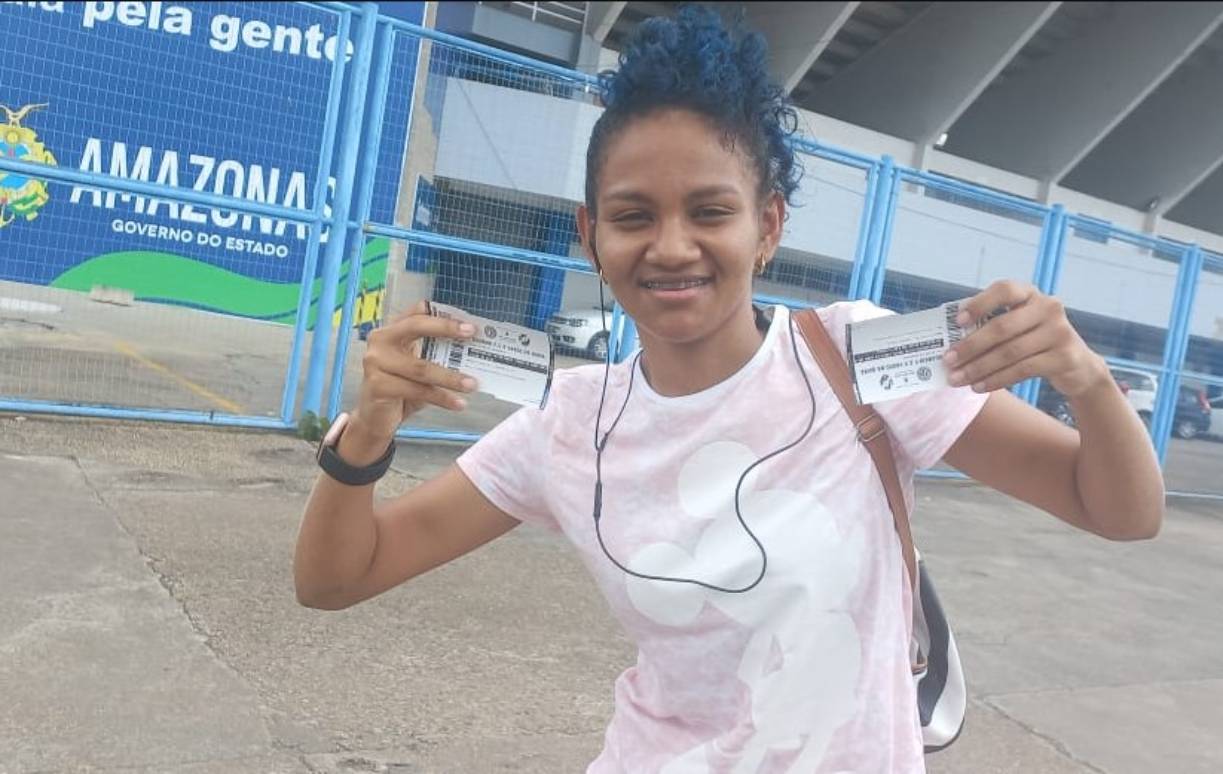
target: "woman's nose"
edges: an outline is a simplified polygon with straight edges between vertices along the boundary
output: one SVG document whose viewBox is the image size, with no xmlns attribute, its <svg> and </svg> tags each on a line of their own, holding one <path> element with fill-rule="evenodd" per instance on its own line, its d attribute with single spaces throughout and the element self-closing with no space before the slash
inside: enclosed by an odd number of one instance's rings
<svg viewBox="0 0 1223 774">
<path fill-rule="evenodd" d="M 663 219 L 659 224 L 655 238 L 647 251 L 646 259 L 657 264 L 672 265 L 681 265 L 697 259 L 700 254 L 699 248 L 684 224 L 676 219 Z"/>
</svg>

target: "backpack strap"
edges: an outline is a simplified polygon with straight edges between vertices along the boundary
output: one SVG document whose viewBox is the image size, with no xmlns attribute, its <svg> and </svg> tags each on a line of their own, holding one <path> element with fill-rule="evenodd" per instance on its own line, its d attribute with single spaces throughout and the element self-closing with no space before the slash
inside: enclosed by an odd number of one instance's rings
<svg viewBox="0 0 1223 774">
<path fill-rule="evenodd" d="M 830 385 L 857 430 L 858 437 L 872 458 L 894 518 L 895 529 L 900 539 L 903 557 L 912 588 L 916 591 L 918 579 L 916 555 L 912 539 L 906 504 L 885 422 L 871 406 L 858 404 L 845 358 L 813 309 L 806 309 L 796 314 L 794 318 L 802 335 Z"/>
</svg>

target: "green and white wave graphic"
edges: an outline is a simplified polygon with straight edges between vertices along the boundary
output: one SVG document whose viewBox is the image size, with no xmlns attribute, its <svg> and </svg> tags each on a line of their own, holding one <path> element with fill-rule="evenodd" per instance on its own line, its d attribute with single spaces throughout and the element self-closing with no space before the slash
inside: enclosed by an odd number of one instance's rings
<svg viewBox="0 0 1223 774">
<path fill-rule="evenodd" d="M 63 273 L 51 283 L 50 287 L 85 292 L 98 285 L 125 289 L 133 292 L 137 301 L 168 304 L 291 325 L 295 324 L 301 284 L 295 282 L 283 283 L 259 280 L 180 255 L 158 251 L 121 251 L 96 256 Z M 385 285 L 389 240 L 377 239 L 367 243 L 362 255 L 360 278 L 369 292 L 381 290 Z M 316 279 L 312 284 L 308 328 L 314 328 L 321 282 Z M 348 268 L 347 262 L 341 272 L 336 308 L 340 308 L 346 296 Z"/>
</svg>

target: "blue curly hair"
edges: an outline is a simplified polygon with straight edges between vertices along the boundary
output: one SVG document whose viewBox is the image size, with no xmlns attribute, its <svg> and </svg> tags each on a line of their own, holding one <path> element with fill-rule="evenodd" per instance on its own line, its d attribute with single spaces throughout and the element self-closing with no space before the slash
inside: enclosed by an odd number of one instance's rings
<svg viewBox="0 0 1223 774">
<path fill-rule="evenodd" d="M 788 140 L 797 131 L 797 113 L 783 89 L 771 80 L 767 66 L 767 45 L 762 35 L 744 30 L 740 21 L 728 29 L 717 12 L 704 6 L 693 4 L 682 7 L 675 19 L 651 18 L 640 25 L 619 57 L 619 69 L 601 72 L 598 81 L 605 110 L 594 126 L 587 151 L 585 192 L 587 208 L 594 214 L 597 188 L 609 141 L 635 119 L 665 108 L 686 108 L 708 119 L 721 133 L 727 147 L 742 149 L 759 173 L 761 199 L 776 191 L 791 205 L 803 171 Z"/>
</svg>

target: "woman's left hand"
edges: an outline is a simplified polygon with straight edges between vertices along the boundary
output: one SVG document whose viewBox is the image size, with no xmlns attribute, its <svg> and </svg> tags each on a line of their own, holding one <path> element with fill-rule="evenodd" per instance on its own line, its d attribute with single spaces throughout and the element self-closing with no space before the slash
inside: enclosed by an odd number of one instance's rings
<svg viewBox="0 0 1223 774">
<path fill-rule="evenodd" d="M 1006 280 L 995 283 L 962 304 L 958 322 L 966 327 L 989 316 L 995 309 L 1006 308 L 1006 312 L 991 319 L 980 329 L 968 335 L 944 355 L 949 381 L 954 386 L 970 385 L 978 393 L 1008 388 L 1029 378 L 1042 377 L 1067 398 L 1079 397 L 1112 380 L 1105 360 L 1090 349 L 1071 324 L 1060 300 L 1042 293 L 1032 285 Z"/>
</svg>

